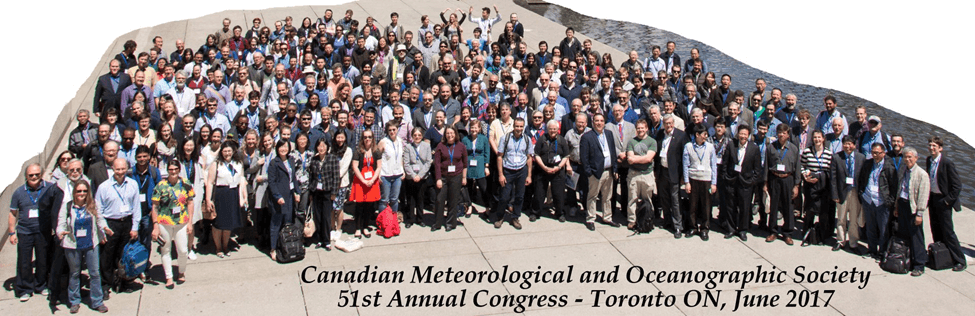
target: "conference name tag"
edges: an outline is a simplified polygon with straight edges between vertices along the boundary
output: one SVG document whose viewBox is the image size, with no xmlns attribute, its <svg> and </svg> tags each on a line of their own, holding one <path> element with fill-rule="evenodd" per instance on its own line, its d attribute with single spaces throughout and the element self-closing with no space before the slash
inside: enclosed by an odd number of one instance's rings
<svg viewBox="0 0 975 316">
<path fill-rule="evenodd" d="M 740 164 L 736 164 L 734 170 L 737 172 L 741 172 L 742 168 Z"/>
<path fill-rule="evenodd" d="M 76 231 L 76 237 L 86 237 L 87 235 L 87 230 L 85 229 L 79 229 L 77 230 Z"/>
<path fill-rule="evenodd" d="M 177 206 L 175 206 L 172 210 L 172 214 L 175 216 L 179 216 L 179 215 L 182 211 L 181 207 Z"/>
<path fill-rule="evenodd" d="M 851 185 L 854 183 L 854 179 L 851 177 L 846 177 L 846 184 Z"/>
<path fill-rule="evenodd" d="M 373 175 L 373 173 L 372 171 L 368 171 L 364 173 L 363 176 L 366 179 L 371 179 Z"/>
<path fill-rule="evenodd" d="M 785 172 L 785 165 L 783 164 L 777 164 L 776 169 L 777 171 L 781 172 Z"/>
<path fill-rule="evenodd" d="M 556 163 L 560 163 L 561 161 L 561 157 L 559 155 L 555 155 L 553 159 L 554 162 Z"/>
<path fill-rule="evenodd" d="M 39 212 L 38 209 L 34 208 L 36 209 L 30 209 L 28 212 L 28 218 L 36 218 L 39 216 Z"/>
<path fill-rule="evenodd" d="M 469 166 L 474 167 L 478 166 L 477 165 L 477 160 L 476 158 L 472 158 L 469 163 Z"/>
<path fill-rule="evenodd" d="M 452 165 L 449 165 L 446 172 L 451 173 L 456 171 L 456 166 Z"/>
<path fill-rule="evenodd" d="M 716 160 L 716 164 L 722 164 L 722 159 L 721 157 L 717 157 Z"/>
<path fill-rule="evenodd" d="M 146 199 L 146 195 L 144 194 L 140 194 L 139 197 L 140 197 L 140 201 L 141 203 L 145 203 L 147 201 Z"/>
</svg>

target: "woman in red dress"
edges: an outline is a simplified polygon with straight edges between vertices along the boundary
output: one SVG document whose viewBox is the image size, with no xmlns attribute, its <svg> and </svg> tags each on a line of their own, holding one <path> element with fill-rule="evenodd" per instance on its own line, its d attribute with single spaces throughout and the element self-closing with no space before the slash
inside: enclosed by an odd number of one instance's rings
<svg viewBox="0 0 975 316">
<path fill-rule="evenodd" d="M 374 145 L 375 135 L 368 129 L 362 132 L 359 145 L 356 149 L 352 160 L 353 182 L 351 190 L 351 201 L 355 202 L 355 217 L 356 231 L 353 235 L 357 238 L 363 236 L 370 237 L 371 233 L 367 226 L 370 222 L 375 220 L 377 203 L 381 198 L 380 186 L 378 182 L 382 154 Z"/>
</svg>

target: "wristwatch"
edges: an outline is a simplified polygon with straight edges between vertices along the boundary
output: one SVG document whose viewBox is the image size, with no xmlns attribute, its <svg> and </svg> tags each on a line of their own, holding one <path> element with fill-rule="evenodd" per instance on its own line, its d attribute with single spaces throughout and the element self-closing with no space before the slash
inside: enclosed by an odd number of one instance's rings
<svg viewBox="0 0 975 316">
<path fill-rule="evenodd" d="M 8 236 L 13 236 L 17 233 L 15 232 L 12 232 L 8 233 Z"/>
</svg>

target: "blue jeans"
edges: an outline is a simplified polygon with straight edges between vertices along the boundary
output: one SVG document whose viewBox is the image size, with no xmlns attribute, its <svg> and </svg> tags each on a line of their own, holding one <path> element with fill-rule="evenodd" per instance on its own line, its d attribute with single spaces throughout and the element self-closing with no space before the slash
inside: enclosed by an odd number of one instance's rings
<svg viewBox="0 0 975 316">
<path fill-rule="evenodd" d="M 385 176 L 381 177 L 381 199 L 379 205 L 379 211 L 383 211 L 388 204 L 394 213 L 399 211 L 399 198 L 402 181 L 402 175 L 399 176 Z"/>
<path fill-rule="evenodd" d="M 888 235 L 887 228 L 890 215 L 890 212 L 886 206 L 875 206 L 871 201 L 865 201 L 862 204 L 864 215 L 865 227 L 868 244 L 868 249 L 870 253 L 879 254 L 887 243 L 888 239 Z"/>
<path fill-rule="evenodd" d="M 97 308 L 103 305 L 103 292 L 101 286 L 99 266 L 99 254 L 98 247 L 97 246 L 84 250 L 72 249 L 64 249 L 65 255 L 70 271 L 68 285 L 68 297 L 70 306 L 81 305 L 80 285 L 81 260 L 84 260 L 88 268 L 89 278 L 89 285 L 92 308 Z"/>
</svg>

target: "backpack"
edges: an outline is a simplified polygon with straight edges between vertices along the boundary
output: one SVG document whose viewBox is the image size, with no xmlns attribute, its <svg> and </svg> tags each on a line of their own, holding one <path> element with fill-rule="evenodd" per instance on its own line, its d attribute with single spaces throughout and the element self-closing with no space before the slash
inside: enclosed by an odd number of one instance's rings
<svg viewBox="0 0 975 316">
<path fill-rule="evenodd" d="M 911 262 L 911 253 L 910 249 L 902 239 L 896 236 L 892 236 L 889 242 L 884 256 L 879 266 L 884 270 L 892 273 L 901 274 L 905 274 L 910 270 Z"/>
<path fill-rule="evenodd" d="M 397 216 L 392 210 L 390 206 L 387 206 L 378 216 L 376 222 L 377 228 L 377 234 L 381 235 L 386 238 L 391 238 L 400 234 L 399 220 L 398 222 Z"/>
<path fill-rule="evenodd" d="M 122 251 L 122 255 L 119 260 L 119 267 L 118 271 L 119 277 L 130 281 L 134 279 L 145 271 L 147 267 L 149 255 L 148 249 L 136 239 L 132 239 L 129 243 L 124 246 Z"/>
<path fill-rule="evenodd" d="M 637 205 L 636 213 L 637 217 L 636 225 L 634 227 L 634 231 L 633 235 L 648 233 L 653 230 L 654 210 L 652 202 L 648 199 L 642 199 Z"/>
<path fill-rule="evenodd" d="M 509 133 L 505 135 L 505 138 L 502 147 L 505 150 L 502 154 L 502 158 L 506 157 L 506 156 L 509 151 L 507 150 L 507 146 L 513 132 L 509 132 Z M 528 147 L 530 141 L 530 137 L 527 135 L 523 133 L 522 137 L 525 138 L 529 139 L 528 141 L 524 141 L 525 146 L 524 150 L 526 157 L 529 156 Z M 531 162 L 530 159 L 529 162 Z"/>
<path fill-rule="evenodd" d="M 280 263 L 288 263 L 302 260 L 305 255 L 305 250 L 303 244 L 303 225 L 296 225 L 292 223 L 288 223 L 281 228 L 279 234 L 279 240 L 277 252 L 277 258 Z"/>
</svg>

